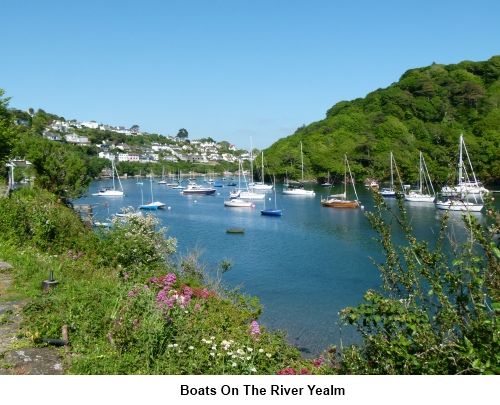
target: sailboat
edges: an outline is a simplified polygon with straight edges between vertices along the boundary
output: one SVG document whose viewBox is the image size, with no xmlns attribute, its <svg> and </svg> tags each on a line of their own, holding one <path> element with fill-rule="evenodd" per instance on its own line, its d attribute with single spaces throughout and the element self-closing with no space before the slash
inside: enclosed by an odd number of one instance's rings
<svg viewBox="0 0 500 405">
<path fill-rule="evenodd" d="M 466 194 L 478 194 L 482 195 L 490 192 L 483 185 L 475 176 L 472 167 L 467 151 L 465 147 L 465 143 L 463 139 L 463 133 L 460 136 L 460 153 L 462 153 L 462 144 L 466 152 L 469 166 L 472 172 L 473 178 L 465 180 L 463 177 L 463 171 L 466 169 L 463 165 L 463 161 L 459 162 L 458 183 L 456 186 L 447 186 L 442 188 L 441 194 L 444 196 L 462 196 Z"/>
<path fill-rule="evenodd" d="M 140 171 L 139 178 L 137 182 L 136 183 L 137 185 L 141 185 L 142 187 L 143 183 L 141 173 L 143 171 Z"/>
<path fill-rule="evenodd" d="M 329 172 L 328 170 L 327 181 L 322 184 L 322 186 L 332 186 L 330 175 L 330 170 Z"/>
<path fill-rule="evenodd" d="M 165 170 L 163 165 L 162 170 L 162 180 L 161 180 L 157 183 L 160 184 L 167 185 L 167 181 L 165 175 Z"/>
<path fill-rule="evenodd" d="M 420 150 L 419 176 L 418 190 L 410 190 L 408 194 L 404 196 L 406 201 L 417 202 L 434 202 L 435 198 L 435 192 L 425 162 L 422 152 Z M 428 189 L 432 190 L 432 193 L 427 192 Z"/>
<path fill-rule="evenodd" d="M 254 190 L 271 190 L 273 189 L 273 185 L 268 185 L 264 183 L 264 155 L 262 151 L 262 164 L 261 175 L 262 181 L 260 182 L 253 183 L 253 186 L 252 186 Z"/>
<path fill-rule="evenodd" d="M 294 186 L 290 185 L 285 189 L 283 189 L 282 194 L 285 195 L 309 195 L 314 196 L 315 192 L 312 190 L 305 190 L 304 187 L 304 173 L 303 166 L 304 168 L 303 159 L 302 142 L 300 142 L 301 158 L 301 164 L 302 180 L 299 186 Z"/>
<path fill-rule="evenodd" d="M 390 187 L 386 188 L 382 188 L 381 192 L 380 192 L 383 197 L 396 197 L 397 194 L 404 195 L 404 191 L 399 191 L 401 192 L 396 191 L 394 187 L 393 170 L 393 164 L 395 168 L 402 188 L 404 190 L 406 189 L 405 188 L 410 186 L 403 186 L 403 185 L 393 154 L 392 150 L 390 153 L 391 181 L 391 183 Z"/>
<path fill-rule="evenodd" d="M 276 192 L 275 179 L 273 175 L 274 191 L 274 209 L 266 209 L 264 206 L 264 209 L 260 211 L 262 215 L 273 216 L 282 216 L 282 210 L 278 209 L 276 203 L 277 198 L 276 197 Z"/>
<path fill-rule="evenodd" d="M 338 208 L 355 208 L 359 206 L 359 201 L 355 187 L 350 168 L 348 162 L 346 154 L 344 154 L 344 192 L 341 194 L 337 194 L 328 196 L 326 200 L 322 198 L 321 202 L 323 206 Z M 357 200 L 347 200 L 347 169 L 349 170 L 350 178 L 354 191 Z"/>
<path fill-rule="evenodd" d="M 458 172 L 458 179 L 459 185 L 455 188 L 448 188 L 444 194 L 445 198 L 436 202 L 436 207 L 441 210 L 460 211 L 480 212 L 484 206 L 481 193 L 475 192 L 470 192 L 469 188 L 475 184 L 477 188 L 479 183 L 474 173 L 472 165 L 463 138 L 463 133 L 460 136 Z M 468 165 L 473 179 L 470 179 L 463 160 L 463 149 L 467 157 Z M 474 199 L 474 202 L 467 201 L 470 194 Z M 455 191 L 454 195 L 446 194 Z M 463 175 L 465 175 L 465 179 L 464 181 Z"/>
<path fill-rule="evenodd" d="M 145 210 L 157 210 L 158 208 L 158 206 L 149 204 L 144 204 L 143 191 L 141 188 L 141 199 L 142 203 L 139 208 Z"/>
<path fill-rule="evenodd" d="M 106 187 L 102 189 L 97 193 L 96 193 L 92 195 L 103 196 L 124 196 L 124 194 L 120 179 L 119 178 L 118 173 L 114 164 L 114 160 L 115 159 L 111 160 L 112 166 L 112 187 Z M 120 188 L 120 190 L 116 190 L 115 185 L 115 172 Z"/>
<path fill-rule="evenodd" d="M 267 194 L 259 193 L 255 193 L 249 190 L 247 185 L 246 189 L 241 189 L 241 174 L 243 171 L 241 159 L 239 161 L 239 184 L 238 189 L 235 189 L 230 192 L 230 198 L 236 199 L 249 200 L 261 200 L 265 198 Z M 246 179 L 244 175 L 244 181 L 246 184 Z"/>
<path fill-rule="evenodd" d="M 154 201 L 153 193 L 153 189 L 152 184 L 153 183 L 152 176 L 153 176 L 151 172 L 150 186 L 151 186 L 151 202 L 147 204 L 144 204 L 140 206 L 140 209 L 152 209 L 154 210 L 159 209 L 163 209 L 165 208 L 165 204 L 161 202 L 157 201 Z"/>
<path fill-rule="evenodd" d="M 177 182 L 177 185 L 175 185 L 171 188 L 174 189 L 181 189 L 181 190 L 186 188 L 187 187 L 182 186 L 182 179 L 181 170 L 179 170 L 179 178 Z"/>
</svg>

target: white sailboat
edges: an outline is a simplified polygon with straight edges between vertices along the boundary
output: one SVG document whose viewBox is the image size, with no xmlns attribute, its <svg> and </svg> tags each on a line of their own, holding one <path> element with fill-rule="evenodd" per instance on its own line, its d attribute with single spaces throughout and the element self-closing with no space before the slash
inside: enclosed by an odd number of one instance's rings
<svg viewBox="0 0 500 405">
<path fill-rule="evenodd" d="M 299 186 L 294 186 L 290 185 L 285 189 L 283 189 L 282 194 L 285 195 L 305 195 L 314 196 L 315 192 L 312 190 L 305 190 L 304 187 L 304 166 L 303 161 L 302 142 L 300 142 L 301 158 L 301 168 L 302 178 L 301 182 Z"/>
<path fill-rule="evenodd" d="M 141 173 L 142 175 L 142 171 L 140 171 L 139 178 L 136 183 L 137 185 L 141 185 L 142 186 L 143 184 L 142 177 Z"/>
<path fill-rule="evenodd" d="M 162 179 L 157 183 L 160 184 L 167 185 L 167 181 L 165 175 L 165 170 L 163 165 L 162 170 Z"/>
<path fill-rule="evenodd" d="M 462 160 L 459 162 L 458 181 L 456 186 L 446 186 L 442 188 L 441 193 L 444 196 L 457 196 L 461 197 L 467 194 L 478 194 L 483 195 L 489 192 L 477 178 L 475 177 L 467 150 L 463 138 L 463 133 L 460 136 L 460 154 L 462 154 L 462 146 L 465 151 L 467 156 L 468 164 L 471 171 L 472 178 L 465 179 L 463 175 L 464 170 L 466 175 L 468 174 L 465 170 L 464 163 Z"/>
<path fill-rule="evenodd" d="M 417 190 L 410 190 L 408 194 L 405 196 L 405 200 L 413 202 L 434 202 L 435 198 L 435 193 L 422 152 L 420 150 L 419 176 L 419 182 Z M 432 192 L 428 193 L 430 189 Z"/>
<path fill-rule="evenodd" d="M 252 185 L 253 190 L 265 190 L 263 191 L 271 190 L 273 189 L 273 185 L 269 185 L 264 183 L 264 155 L 262 151 L 261 153 L 263 154 L 261 155 L 262 161 L 261 176 L 262 180 L 261 182 L 257 182 L 253 183 L 253 187 Z"/>
<path fill-rule="evenodd" d="M 230 199 L 253 200 L 263 200 L 267 195 L 263 193 L 255 193 L 249 190 L 247 185 L 246 189 L 241 189 L 241 173 L 243 172 L 241 160 L 240 158 L 239 163 L 239 184 L 238 189 L 235 189 L 230 192 Z M 246 179 L 244 175 L 244 181 L 246 184 Z"/>
<path fill-rule="evenodd" d="M 443 193 L 444 198 L 436 202 L 436 207 L 442 210 L 480 212 L 483 209 L 484 205 L 481 192 L 472 192 L 468 188 L 475 184 L 477 189 L 478 182 L 473 170 L 472 164 L 463 139 L 463 133 L 460 136 L 458 172 L 459 185 L 455 188 L 450 188 Z M 468 170 L 463 161 L 463 149 L 467 157 L 468 166 L 472 179 L 469 176 Z M 473 197 L 474 202 L 467 201 L 469 196 Z"/>
<path fill-rule="evenodd" d="M 331 180 L 330 177 L 330 171 L 328 171 L 327 179 L 326 182 L 322 183 L 322 186 L 332 186 Z"/>
<path fill-rule="evenodd" d="M 114 160 L 115 159 L 111 160 L 112 168 L 112 187 L 106 187 L 102 189 L 97 193 L 92 194 L 92 195 L 97 196 L 110 196 L 114 197 L 116 196 L 121 197 L 119 196 L 124 196 L 123 188 L 121 184 L 121 182 L 119 178 L 118 173 L 114 164 Z M 120 189 L 118 191 L 115 187 L 115 172 L 119 185 Z"/>
<path fill-rule="evenodd" d="M 390 187 L 386 188 L 382 188 L 380 192 L 383 197 L 395 197 L 398 193 L 402 195 L 404 195 L 404 191 L 406 187 L 410 187 L 408 186 L 403 186 L 403 185 L 393 154 L 392 150 L 390 153 L 390 158 L 391 178 L 391 182 Z M 393 165 L 395 168 L 403 191 L 397 191 L 394 187 Z"/>
<path fill-rule="evenodd" d="M 158 201 L 154 201 L 153 192 L 152 182 L 153 183 L 152 177 L 153 175 L 151 174 L 150 184 L 151 190 L 151 202 L 147 204 L 144 204 L 140 206 L 140 209 L 154 209 L 152 210 L 159 209 L 163 209 L 167 206 L 163 203 Z"/>
</svg>

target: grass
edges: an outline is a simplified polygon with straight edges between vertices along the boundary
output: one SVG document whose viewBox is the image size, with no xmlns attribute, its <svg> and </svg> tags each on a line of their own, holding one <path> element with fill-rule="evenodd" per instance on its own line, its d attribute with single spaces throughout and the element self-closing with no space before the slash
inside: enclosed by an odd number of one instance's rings
<svg viewBox="0 0 500 405">
<path fill-rule="evenodd" d="M 22 332 L 26 338 L 22 345 L 43 346 L 42 338 L 60 339 L 63 325 L 67 326 L 70 344 L 69 355 L 72 359 L 69 374 L 275 374 L 293 370 L 307 374 L 322 374 L 326 365 L 302 359 L 298 351 L 287 343 L 285 333 L 267 331 L 257 323 L 261 308 L 256 298 L 242 295 L 221 283 L 221 274 L 231 268 L 230 262 L 223 260 L 217 269 L 208 269 L 199 264 L 196 255 L 172 261 L 176 240 L 167 236 L 153 215 L 144 217 L 141 213 L 122 219 L 116 219 L 113 228 L 96 232 L 86 229 L 70 208 L 60 204 L 50 195 L 41 191 L 28 189 L 13 193 L 10 198 L 0 202 L 0 225 L 10 223 L 8 231 L 0 235 L 0 257 L 11 264 L 12 285 L 9 291 L 9 298 L 28 298 L 23 310 Z M 47 290 L 41 290 L 41 282 L 47 279 L 51 270 L 58 285 Z"/>
</svg>

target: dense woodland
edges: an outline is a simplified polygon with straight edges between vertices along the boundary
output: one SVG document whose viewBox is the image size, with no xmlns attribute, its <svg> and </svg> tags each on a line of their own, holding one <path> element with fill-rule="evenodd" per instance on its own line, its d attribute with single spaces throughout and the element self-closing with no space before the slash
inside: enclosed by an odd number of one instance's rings
<svg viewBox="0 0 500 405">
<path fill-rule="evenodd" d="M 444 65 L 434 63 L 430 66 L 407 70 L 397 82 L 384 89 L 375 90 L 363 98 L 339 102 L 327 111 L 325 119 L 299 128 L 293 135 L 280 139 L 265 151 L 265 160 L 270 173 L 275 173 L 278 178 L 283 178 L 287 172 L 293 174 L 295 179 L 300 179 L 300 140 L 303 144 L 304 166 L 309 178 L 320 178 L 326 176 L 328 171 L 333 175 L 343 173 L 343 154 L 347 153 L 356 181 L 364 181 L 367 177 L 386 181 L 390 176 L 390 151 L 392 151 L 405 183 L 417 182 L 419 151 L 423 152 L 433 180 L 438 186 L 452 180 L 456 173 L 459 134 L 463 134 L 477 177 L 487 184 L 500 183 L 500 56 L 495 56 L 484 62 L 464 61 L 458 64 Z"/>
</svg>

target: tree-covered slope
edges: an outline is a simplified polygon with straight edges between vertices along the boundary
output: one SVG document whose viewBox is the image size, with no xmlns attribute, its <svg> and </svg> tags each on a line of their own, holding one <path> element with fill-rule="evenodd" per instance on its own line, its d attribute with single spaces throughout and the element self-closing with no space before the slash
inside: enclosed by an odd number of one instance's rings
<svg viewBox="0 0 500 405">
<path fill-rule="evenodd" d="M 500 63 L 500 56 L 495 56 L 484 62 L 465 61 L 458 64 L 448 65 L 433 64 L 426 67 L 409 70 L 403 74 L 399 81 L 386 88 L 373 91 L 364 98 L 339 102 L 327 111 L 325 119 L 300 128 L 292 135 L 281 139 L 265 151 L 265 160 L 269 170 L 281 178 L 287 172 L 300 179 L 300 140 L 303 144 L 304 164 L 310 177 L 320 178 L 326 176 L 328 170 L 334 176 L 343 172 L 342 157 L 346 152 L 357 182 L 372 177 L 385 181 L 390 175 L 389 153 L 393 151 L 399 169 L 405 182 L 416 181 L 418 173 L 418 150 L 423 152 L 432 177 L 439 184 L 451 181 L 456 169 L 459 134 L 463 134 L 477 176 L 486 183 L 500 182 Z"/>
</svg>

